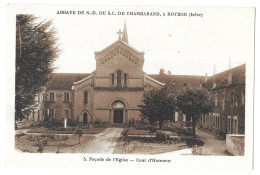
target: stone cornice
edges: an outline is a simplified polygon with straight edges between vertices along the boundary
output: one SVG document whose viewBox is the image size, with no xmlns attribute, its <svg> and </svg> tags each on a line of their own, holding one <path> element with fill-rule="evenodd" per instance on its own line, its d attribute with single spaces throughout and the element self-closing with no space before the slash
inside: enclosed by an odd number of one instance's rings
<svg viewBox="0 0 260 175">
<path fill-rule="evenodd" d="M 94 90 L 99 91 L 124 91 L 122 92 L 129 91 L 134 91 L 132 92 L 137 91 L 144 91 L 144 88 L 142 87 L 95 87 Z"/>
</svg>

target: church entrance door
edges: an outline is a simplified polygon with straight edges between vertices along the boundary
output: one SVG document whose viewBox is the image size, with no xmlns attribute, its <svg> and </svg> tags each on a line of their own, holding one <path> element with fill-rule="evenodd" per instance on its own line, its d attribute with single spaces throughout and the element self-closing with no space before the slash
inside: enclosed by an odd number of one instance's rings
<svg viewBox="0 0 260 175">
<path fill-rule="evenodd" d="M 88 115 L 85 111 L 83 114 L 83 125 L 86 125 L 88 120 L 87 121 Z"/>
<path fill-rule="evenodd" d="M 120 100 L 116 100 L 112 105 L 113 111 L 113 123 L 124 123 L 125 104 L 121 101 Z"/>
<path fill-rule="evenodd" d="M 114 123 L 123 123 L 123 109 L 114 109 Z"/>
</svg>

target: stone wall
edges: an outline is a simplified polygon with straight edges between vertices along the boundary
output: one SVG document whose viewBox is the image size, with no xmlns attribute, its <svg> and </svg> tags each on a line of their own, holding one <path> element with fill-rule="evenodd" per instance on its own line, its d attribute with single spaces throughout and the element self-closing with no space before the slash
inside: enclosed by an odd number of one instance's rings
<svg viewBox="0 0 260 175">
<path fill-rule="evenodd" d="M 73 117 L 73 113 L 72 110 L 73 106 L 72 104 L 73 100 L 72 91 L 70 90 L 48 90 L 47 92 L 46 90 L 45 96 L 44 109 L 46 110 L 53 109 L 54 111 L 54 118 L 59 120 L 63 120 L 66 116 L 65 110 L 68 110 L 68 118 L 72 118 Z M 67 102 L 64 101 L 64 93 L 69 93 L 69 101 Z M 54 102 L 50 101 L 50 93 L 54 93 Z"/>
<path fill-rule="evenodd" d="M 111 87 L 111 73 L 114 73 L 114 82 L 115 82 L 114 86 L 116 86 L 117 78 L 117 71 L 121 70 L 122 86 L 123 84 L 123 75 L 125 72 L 128 76 L 127 80 L 128 78 L 127 86 L 130 87 L 143 87 L 144 83 L 144 78 L 142 69 L 143 67 L 144 59 L 144 55 L 143 53 L 139 53 L 132 49 L 132 48 L 121 42 L 118 42 L 106 49 L 101 52 L 95 53 L 96 63 L 96 68 L 94 86 L 97 87 Z"/>
<path fill-rule="evenodd" d="M 226 143 L 227 151 L 231 154 L 235 156 L 243 156 L 244 154 L 244 135 L 227 134 L 226 137 Z"/>
<path fill-rule="evenodd" d="M 139 120 L 141 119 L 138 105 L 142 104 L 141 99 L 142 101 L 143 95 L 143 91 L 133 91 L 135 92 L 127 91 L 95 91 L 94 96 L 94 110 L 93 121 L 97 120 L 98 119 L 102 121 L 112 123 L 113 121 L 113 111 L 112 106 L 113 102 L 118 101 L 116 100 L 122 101 L 125 105 L 124 118 L 124 122 L 126 122 L 130 119 Z"/>
<path fill-rule="evenodd" d="M 74 105 L 73 103 L 74 109 L 73 107 L 74 113 L 74 119 L 78 121 L 79 122 L 83 122 L 83 112 L 87 112 L 88 114 L 88 122 L 94 121 L 93 120 L 93 109 L 94 103 L 93 99 L 94 95 L 93 86 L 92 87 L 93 79 L 91 78 L 89 79 L 76 85 L 74 85 Z M 88 93 L 88 102 L 86 103 L 84 103 L 84 91 L 87 91 Z"/>
</svg>

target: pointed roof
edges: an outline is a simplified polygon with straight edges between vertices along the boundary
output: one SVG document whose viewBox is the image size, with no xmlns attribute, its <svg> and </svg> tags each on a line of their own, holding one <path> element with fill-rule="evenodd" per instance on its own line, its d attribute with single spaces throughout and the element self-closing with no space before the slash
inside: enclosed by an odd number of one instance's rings
<svg viewBox="0 0 260 175">
<path fill-rule="evenodd" d="M 128 37 L 127 30 L 126 23 L 125 21 L 124 26 L 123 32 L 122 41 L 123 41 L 128 44 Z"/>
</svg>

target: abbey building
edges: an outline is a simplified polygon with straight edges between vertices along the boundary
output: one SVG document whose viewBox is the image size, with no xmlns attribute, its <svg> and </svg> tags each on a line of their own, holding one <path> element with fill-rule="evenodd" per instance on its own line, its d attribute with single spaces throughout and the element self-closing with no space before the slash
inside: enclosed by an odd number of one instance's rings
<svg viewBox="0 0 260 175">
<path fill-rule="evenodd" d="M 84 125 L 90 123 L 97 121 L 113 124 L 117 123 L 121 124 L 125 124 L 130 120 L 141 121 L 140 111 L 138 107 L 142 102 L 144 92 L 154 87 L 160 88 L 166 85 L 176 91 L 180 90 L 185 86 L 196 88 L 207 88 L 215 98 L 215 107 L 211 114 L 202 114 L 198 123 L 200 127 L 222 133 L 228 133 L 243 134 L 245 130 L 245 64 L 236 67 L 217 74 L 210 77 L 204 76 L 178 75 L 168 75 L 166 79 L 161 77 L 157 74 L 147 74 L 143 72 L 144 58 L 144 52 L 139 51 L 128 44 L 127 30 L 125 25 L 123 31 L 116 32 L 119 36 L 116 41 L 102 50 L 95 52 L 96 70 L 91 73 L 82 74 L 72 73 L 55 73 L 51 74 L 51 80 L 42 92 L 38 93 L 35 99 L 37 106 L 29 118 L 35 121 L 42 121 L 46 118 L 50 118 L 62 121 L 73 120 Z M 191 117 L 181 113 L 180 111 L 175 111 L 174 118 L 174 122 L 183 122 L 190 121 Z"/>
<path fill-rule="evenodd" d="M 136 50 L 128 44 L 128 39 L 126 26 L 125 24 L 123 32 L 116 32 L 119 36 L 117 41 L 100 51 L 95 51 L 96 70 L 89 74 L 52 73 L 51 80 L 47 86 L 45 91 L 38 94 L 37 99 L 40 107 L 34 112 L 32 116 L 34 120 L 42 120 L 46 117 L 55 118 L 59 120 L 68 119 L 72 119 L 84 124 L 98 120 L 103 122 L 112 123 L 125 123 L 129 120 L 133 119 L 136 120 L 140 119 L 140 113 L 138 107 L 141 103 L 144 91 L 151 87 L 159 87 L 164 86 L 164 83 L 158 81 L 145 74 L 143 71 L 144 57 L 144 52 Z"/>
</svg>

